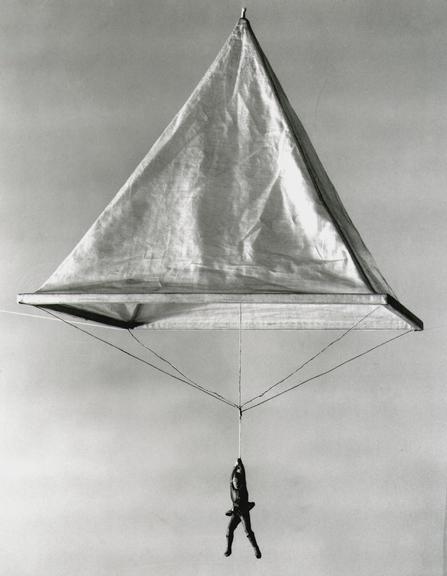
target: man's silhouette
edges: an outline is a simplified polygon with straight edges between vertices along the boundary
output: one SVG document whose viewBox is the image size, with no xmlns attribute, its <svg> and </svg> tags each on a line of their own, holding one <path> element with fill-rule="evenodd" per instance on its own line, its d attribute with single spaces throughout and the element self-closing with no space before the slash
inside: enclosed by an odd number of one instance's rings
<svg viewBox="0 0 447 576">
<path fill-rule="evenodd" d="M 231 517 L 227 530 L 227 548 L 225 552 L 225 556 L 229 556 L 232 551 L 232 544 L 235 530 L 242 521 L 246 534 L 255 551 L 256 558 L 261 558 L 261 554 L 251 527 L 250 514 L 250 510 L 254 507 L 255 503 L 248 500 L 248 495 L 245 470 L 241 459 L 239 458 L 236 463 L 231 475 L 230 488 L 230 492 L 233 508 L 225 514 Z"/>
</svg>

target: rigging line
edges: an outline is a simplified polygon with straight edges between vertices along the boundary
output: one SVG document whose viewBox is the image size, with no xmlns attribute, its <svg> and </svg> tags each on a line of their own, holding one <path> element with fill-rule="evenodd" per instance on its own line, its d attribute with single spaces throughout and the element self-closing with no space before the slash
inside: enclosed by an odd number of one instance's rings
<svg viewBox="0 0 447 576">
<path fill-rule="evenodd" d="M 15 315 L 27 317 L 42 319 L 49 321 L 59 321 L 59 318 L 50 318 L 46 316 L 42 315 L 27 313 L 12 311 L 8 310 L 0 309 L 0 313 L 3 313 Z M 94 327 L 110 329 L 115 330 L 120 330 L 122 329 L 115 326 L 109 325 L 97 324 L 81 321 L 74 321 L 71 323 L 75 324 Z M 36 306 L 40 309 L 42 308 Z"/>
<path fill-rule="evenodd" d="M 410 329 L 379 344 L 363 352 L 358 354 L 347 360 L 321 373 L 309 378 L 302 381 L 287 389 L 280 392 L 260 402 L 242 410 L 242 412 L 255 408 L 259 406 L 300 386 L 304 384 L 328 374 L 334 371 L 342 366 L 371 352 L 376 349 L 381 347 L 388 343 L 401 337 L 415 330 Z"/>
<path fill-rule="evenodd" d="M 39 306 L 35 306 L 50 315 L 53 316 L 62 322 L 90 336 L 95 339 L 100 341 L 109 346 L 120 351 L 129 356 L 141 362 L 166 375 L 187 385 L 212 397 L 217 400 L 221 401 L 234 408 L 239 409 L 239 407 L 234 403 L 222 397 L 217 397 L 213 392 L 203 388 L 200 388 L 190 382 L 162 369 L 151 363 L 104 339 L 78 326 L 48 310 Z"/>
<path fill-rule="evenodd" d="M 243 409 L 239 408 L 239 444 L 238 457 L 241 458 L 241 439 L 242 433 L 241 435 L 242 429 L 242 410 Z"/>
<path fill-rule="evenodd" d="M 242 371 L 242 335 L 241 331 L 242 321 L 242 306 L 240 302 L 239 307 L 239 370 L 238 379 L 239 401 L 239 407 L 241 407 L 241 391 Z"/>
<path fill-rule="evenodd" d="M 332 346 L 341 340 L 349 333 L 353 330 L 362 322 L 379 308 L 379 305 L 370 311 L 340 336 L 335 339 L 328 344 L 312 357 L 305 361 L 289 374 L 272 385 L 260 394 L 251 398 L 244 403 L 242 407 L 252 402 L 257 399 L 262 397 L 274 388 L 286 381 L 319 356 Z"/>
<path fill-rule="evenodd" d="M 239 403 L 238 407 L 239 411 L 238 436 L 239 445 L 238 448 L 238 453 L 240 459 L 241 457 L 241 439 L 242 417 L 241 396 L 242 390 L 241 386 L 242 380 L 242 305 L 243 304 L 239 303 L 239 372 L 238 377 L 239 399 Z"/>
<path fill-rule="evenodd" d="M 189 377 L 177 368 L 174 364 L 137 338 L 130 329 L 127 329 L 128 332 L 133 339 L 144 348 L 149 351 L 162 361 L 166 363 L 170 366 L 181 376 L 193 384 L 198 388 L 202 390 L 206 390 L 212 392 L 215 396 L 220 398 L 225 399 L 223 396 L 216 392 L 211 390 L 208 390 L 204 387 Z"/>
</svg>

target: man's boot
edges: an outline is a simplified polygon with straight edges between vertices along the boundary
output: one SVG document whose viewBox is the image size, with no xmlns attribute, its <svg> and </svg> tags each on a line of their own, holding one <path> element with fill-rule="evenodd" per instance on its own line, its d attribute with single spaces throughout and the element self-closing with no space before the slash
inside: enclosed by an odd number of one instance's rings
<svg viewBox="0 0 447 576">
<path fill-rule="evenodd" d="M 247 535 L 248 538 L 254 549 L 256 558 L 260 559 L 262 555 L 260 550 L 256 541 L 255 535 L 252 531 L 251 533 Z"/>
<path fill-rule="evenodd" d="M 224 554 L 227 557 L 231 555 L 232 551 L 233 534 L 227 534 L 227 548 Z"/>
</svg>

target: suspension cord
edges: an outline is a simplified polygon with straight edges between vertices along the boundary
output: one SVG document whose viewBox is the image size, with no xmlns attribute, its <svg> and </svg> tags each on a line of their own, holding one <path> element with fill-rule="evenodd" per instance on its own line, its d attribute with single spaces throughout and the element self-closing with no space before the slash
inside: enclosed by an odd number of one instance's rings
<svg viewBox="0 0 447 576">
<path fill-rule="evenodd" d="M 243 409 L 239 408 L 239 442 L 238 457 L 241 458 L 241 447 L 242 429 L 242 410 Z"/>
<path fill-rule="evenodd" d="M 185 379 L 177 376 L 151 363 L 140 357 L 135 355 L 120 347 L 76 325 L 52 312 L 45 308 L 39 306 L 35 306 L 66 324 L 115 349 L 120 351 L 126 355 L 131 357 L 154 369 L 155 370 L 164 374 L 212 397 L 230 406 L 239 410 L 239 406 L 214 392 L 203 387 L 200 387 Z"/>
<path fill-rule="evenodd" d="M 239 414 L 239 440 L 238 457 L 241 458 L 241 442 L 242 420 L 242 406 L 241 401 L 242 385 L 242 306 L 239 302 L 239 369 L 238 380 L 239 402 L 238 406 Z"/>
<path fill-rule="evenodd" d="M 379 344 L 342 362 L 331 368 L 316 375 L 306 379 L 270 397 L 244 409 L 241 411 L 244 412 L 250 410 L 268 402 L 301 386 L 304 384 L 319 378 L 332 372 L 344 365 L 349 363 L 356 359 L 366 355 L 374 350 L 402 337 L 414 330 L 410 329 Z"/>
<path fill-rule="evenodd" d="M 241 405 L 241 392 L 242 372 L 242 332 L 241 328 L 242 324 L 242 306 L 243 305 L 239 304 L 239 370 L 238 379 L 239 401 L 239 408 Z"/>
<path fill-rule="evenodd" d="M 128 332 L 133 339 L 141 346 L 149 351 L 158 358 L 169 365 L 172 368 L 183 378 L 187 380 L 198 388 L 204 391 L 207 389 L 189 377 L 177 368 L 174 364 L 141 341 L 130 329 L 127 329 Z M 223 396 L 216 392 L 212 391 L 215 396 L 224 400 L 226 399 Z"/>
<path fill-rule="evenodd" d="M 38 314 L 31 313 L 17 312 L 16 311 L 0 309 L 0 313 L 3 313 L 20 316 L 32 318 L 41 319 L 48 321 L 52 321 L 56 322 L 61 320 L 58 318 L 53 318 L 46 316 Z M 97 327 L 102 329 L 117 330 L 121 330 L 123 329 L 116 326 L 104 324 L 100 325 L 89 322 L 83 321 L 72 321 L 72 324 L 77 324 L 85 326 Z M 40 308 L 39 305 L 35 307 Z"/>
<path fill-rule="evenodd" d="M 370 311 L 347 330 L 340 336 L 333 340 L 312 357 L 305 361 L 294 370 L 286 376 L 281 379 L 269 387 L 264 391 L 258 395 L 251 398 L 242 404 L 242 407 L 258 399 L 263 397 L 274 388 L 278 386 L 290 378 L 297 373 L 314 360 L 321 355 L 332 346 L 340 341 L 348 334 L 363 322 L 367 318 L 375 312 L 379 307 L 377 307 Z"/>
</svg>

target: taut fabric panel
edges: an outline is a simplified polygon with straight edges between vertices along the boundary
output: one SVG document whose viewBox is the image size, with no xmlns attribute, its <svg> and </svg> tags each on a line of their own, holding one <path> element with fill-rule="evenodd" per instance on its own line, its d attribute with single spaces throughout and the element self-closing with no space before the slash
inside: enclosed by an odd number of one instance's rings
<svg viewBox="0 0 447 576">
<path fill-rule="evenodd" d="M 349 328 L 373 308 L 367 297 L 379 297 L 381 306 L 358 329 L 404 329 L 423 325 L 399 304 L 389 307 L 386 296 L 393 294 L 351 221 L 249 25 L 245 18 L 241 18 L 203 79 L 117 195 L 61 265 L 34 295 L 20 295 L 19 301 L 123 327 L 143 325 L 153 328 L 237 328 L 240 324 L 239 310 L 244 312 L 243 328 L 304 329 Z M 318 296 L 317 301 L 250 301 L 250 295 Z M 167 299 L 147 301 L 146 296 L 166 294 Z M 220 296 L 216 299 L 187 299 L 192 296 Z M 226 302 L 224 295 L 239 296 L 236 300 Z M 347 296 L 342 302 L 324 297 Z"/>
<path fill-rule="evenodd" d="M 166 292 L 261 292 L 278 291 L 327 293 L 370 293 L 371 288 L 356 263 L 329 210 L 316 188 L 307 164 L 275 92 L 246 21 L 240 20 L 216 60 L 184 106 L 122 189 L 71 254 L 44 285 L 42 291 L 83 290 L 87 291 Z"/>
</svg>

